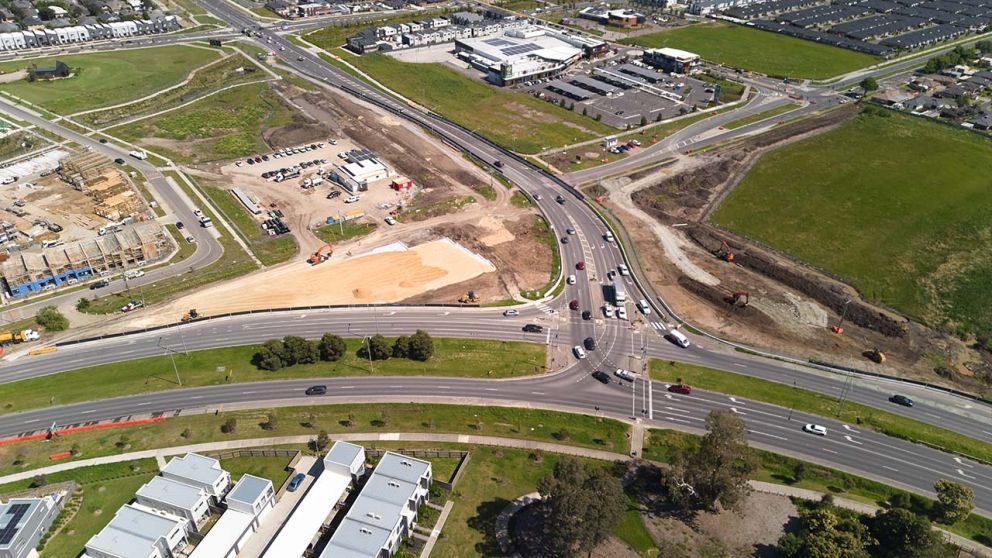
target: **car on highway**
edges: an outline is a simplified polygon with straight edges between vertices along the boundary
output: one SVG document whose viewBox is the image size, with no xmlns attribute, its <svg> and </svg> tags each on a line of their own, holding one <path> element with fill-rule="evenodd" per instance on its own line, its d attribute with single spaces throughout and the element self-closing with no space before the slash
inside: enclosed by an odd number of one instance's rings
<svg viewBox="0 0 992 558">
<path fill-rule="evenodd" d="M 533 199 L 537 201 L 541 201 L 543 198 L 544 197 L 540 194 L 535 194 L 534 196 L 533 194 Z"/>
<path fill-rule="evenodd" d="M 668 387 L 669 392 L 681 394 L 686 395 L 690 395 L 692 390 L 690 385 L 684 384 L 674 384 Z"/>
<path fill-rule="evenodd" d="M 561 243 L 564 244 L 568 244 L 569 242 L 569 238 L 567 237 L 562 237 L 561 239 Z"/>
<path fill-rule="evenodd" d="M 604 384 L 610 384 L 610 379 L 609 375 L 602 371 L 596 371 L 592 373 L 592 377 L 598 381 Z"/>
<path fill-rule="evenodd" d="M 556 202 L 563 205 L 565 204 L 565 199 L 563 196 L 559 195 L 557 196 L 556 197 Z"/>
<path fill-rule="evenodd" d="M 194 208 L 193 214 L 198 217 L 199 217 L 203 216 L 202 210 L 201 210 L 198 208 Z"/>
<path fill-rule="evenodd" d="M 578 359 L 582 359 L 586 358 L 586 353 L 584 349 L 580 346 L 577 345 L 573 347 L 573 353 Z"/>
<path fill-rule="evenodd" d="M 105 138 L 100 138 L 99 141 L 101 144 L 105 144 L 109 141 Z"/>
<path fill-rule="evenodd" d="M 804 432 L 820 436 L 826 436 L 827 432 L 826 428 L 824 426 L 813 424 L 805 424 L 802 429 Z"/>
<path fill-rule="evenodd" d="M 305 59 L 304 58 L 303 56 L 298 56 L 296 60 L 301 62 Z"/>
<path fill-rule="evenodd" d="M 621 379 L 633 382 L 636 377 L 631 371 L 619 368 L 615 371 L 615 375 Z"/>
<path fill-rule="evenodd" d="M 577 311 L 579 308 L 579 304 L 578 300 L 572 300 L 569 302 L 569 306 L 570 310 Z"/>
<path fill-rule="evenodd" d="M 640 299 L 636 304 L 637 308 L 646 316 L 651 314 L 651 309 L 646 299 Z"/>
<path fill-rule="evenodd" d="M 687 348 L 691 345 L 687 337 L 679 331 L 675 329 L 671 329 L 665 334 L 665 338 L 671 342 L 683 348 Z"/>
<path fill-rule="evenodd" d="M 909 407 L 913 407 L 914 403 L 913 400 L 906 396 L 899 394 L 893 394 L 889 399 L 890 402 L 898 404 L 904 406 Z"/>
<path fill-rule="evenodd" d="M 306 478 L 306 475 L 303 473 L 298 473 L 292 478 L 287 487 L 287 492 L 295 492 Z"/>
<path fill-rule="evenodd" d="M 576 230 L 573 228 L 568 228 L 567 227 L 566 232 L 568 235 L 574 235 L 576 234 Z"/>
<path fill-rule="evenodd" d="M 536 324 L 527 324 L 522 327 L 524 332 L 533 333 L 543 333 L 544 327 L 540 325 Z"/>
<path fill-rule="evenodd" d="M 618 270 L 621 276 L 628 276 L 630 275 L 629 270 L 625 264 L 622 264 L 618 265 Z"/>
<path fill-rule="evenodd" d="M 583 310 L 581 316 L 583 320 L 590 320 L 591 318 L 591 312 L 588 310 Z"/>
<path fill-rule="evenodd" d="M 579 261 L 576 265 L 576 269 L 579 270 L 585 270 L 585 262 L 583 261 Z"/>
<path fill-rule="evenodd" d="M 325 395 L 327 392 L 327 385 L 315 385 L 310 387 L 305 390 L 305 394 L 309 396 L 318 395 Z"/>
<path fill-rule="evenodd" d="M 518 316 L 519 315 L 519 311 L 515 309 L 508 309 L 503 312 L 503 316 L 508 317 Z"/>
<path fill-rule="evenodd" d="M 595 350 L 596 346 L 595 341 L 593 337 L 588 337 L 584 339 L 583 344 L 586 350 L 591 351 Z"/>
<path fill-rule="evenodd" d="M 571 275 L 568 275 L 566 280 L 567 284 L 572 285 L 576 284 L 576 276 L 573 274 L 569 274 Z"/>
</svg>

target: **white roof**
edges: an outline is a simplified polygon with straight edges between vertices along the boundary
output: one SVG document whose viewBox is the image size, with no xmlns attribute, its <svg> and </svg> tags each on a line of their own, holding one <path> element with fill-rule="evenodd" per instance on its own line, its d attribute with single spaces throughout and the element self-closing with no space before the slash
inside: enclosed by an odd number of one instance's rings
<svg viewBox="0 0 992 558">
<path fill-rule="evenodd" d="M 652 49 L 653 51 L 665 56 L 678 59 L 698 59 L 699 55 L 694 53 L 675 48 L 665 47 L 666 48 Z"/>
<path fill-rule="evenodd" d="M 246 530 L 255 517 L 251 514 L 229 508 L 223 513 L 218 521 L 196 547 L 189 558 L 213 558 L 227 555 L 229 551 L 235 544 Z"/>
<path fill-rule="evenodd" d="M 208 457 L 193 453 L 189 453 L 182 457 L 175 457 L 167 463 L 162 472 L 200 483 L 212 485 L 221 477 L 225 475 L 225 471 L 220 466 L 218 460 Z"/>
<path fill-rule="evenodd" d="M 312 539 L 351 483 L 351 475 L 337 472 L 331 469 L 325 469 L 314 482 L 263 554 L 261 558 L 296 558 L 302 556 Z"/>
<path fill-rule="evenodd" d="M 174 506 L 181 509 L 192 511 L 206 496 L 201 489 L 164 477 L 156 476 L 137 491 L 136 495 L 154 501 Z"/>
</svg>

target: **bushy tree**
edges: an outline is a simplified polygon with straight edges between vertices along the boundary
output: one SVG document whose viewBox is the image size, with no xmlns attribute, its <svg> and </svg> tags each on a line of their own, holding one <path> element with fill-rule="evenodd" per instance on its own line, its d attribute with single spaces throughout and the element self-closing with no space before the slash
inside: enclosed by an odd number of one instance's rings
<svg viewBox="0 0 992 558">
<path fill-rule="evenodd" d="M 409 343 L 408 358 L 419 361 L 426 361 L 430 359 L 434 353 L 434 347 L 432 338 L 426 331 L 418 330 L 409 339 Z"/>
<path fill-rule="evenodd" d="M 327 448 L 330 442 L 330 439 L 328 434 L 325 430 L 321 430 L 318 435 L 315 441 L 315 446 L 318 451 L 322 451 Z"/>
<path fill-rule="evenodd" d="M 237 424 L 237 420 L 234 418 L 228 418 L 221 426 L 221 432 L 228 434 L 236 432 Z"/>
<path fill-rule="evenodd" d="M 879 558 L 935 558 L 946 555 L 945 545 L 938 534 L 932 529 L 932 525 L 928 519 L 901 508 L 880 511 L 866 522 L 870 533 L 876 544 L 871 550 L 872 556 Z"/>
<path fill-rule="evenodd" d="M 564 456 L 555 466 L 553 474 L 542 479 L 538 486 L 542 499 L 540 505 L 545 514 L 546 521 L 542 536 L 545 540 L 545 548 L 558 550 L 561 556 L 574 556 L 590 550 L 609 536 L 619 522 L 627 508 L 627 498 L 619 481 L 602 468 L 592 467 L 577 459 Z"/>
<path fill-rule="evenodd" d="M 285 348 L 282 341 L 273 339 L 266 341 L 255 355 L 253 361 L 256 366 L 261 369 L 271 371 L 276 371 L 287 365 L 287 360 Z"/>
<path fill-rule="evenodd" d="M 309 340 L 296 336 L 286 336 L 283 340 L 285 360 L 286 366 L 291 366 L 297 364 L 311 364 L 316 363 L 319 359 L 319 352 L 317 344 Z"/>
<path fill-rule="evenodd" d="M 879 86 L 875 78 L 871 77 L 866 77 L 858 84 L 865 92 L 872 92 L 878 90 Z"/>
<path fill-rule="evenodd" d="M 799 516 L 799 530 L 795 533 L 789 533 L 780 538 L 778 545 L 779 552 L 786 558 L 870 558 L 866 546 L 875 543 L 870 538 L 864 525 L 855 519 L 839 519 L 828 506 L 818 506 L 801 510 Z"/>
<path fill-rule="evenodd" d="M 69 325 L 68 319 L 54 306 L 49 305 L 40 309 L 36 315 L 35 320 L 48 331 L 56 332 L 68 329 Z"/>
<path fill-rule="evenodd" d="M 386 339 L 381 335 L 374 335 L 366 339 L 361 348 L 359 349 L 358 354 L 361 358 L 371 358 L 371 360 L 384 360 L 389 358 L 391 351 Z"/>
<path fill-rule="evenodd" d="M 410 336 L 400 335 L 395 341 L 392 348 L 392 357 L 397 358 L 405 358 L 409 357 L 410 351 Z"/>
<path fill-rule="evenodd" d="M 337 335 L 329 333 L 325 333 L 321 338 L 318 347 L 321 360 L 326 361 L 338 361 L 345 353 L 347 348 L 344 339 Z"/>
<path fill-rule="evenodd" d="M 967 518 L 975 506 L 975 497 L 972 489 L 959 483 L 943 479 L 935 482 L 934 489 L 937 494 L 938 503 L 935 507 L 936 519 L 944 524 L 952 524 Z"/>
<path fill-rule="evenodd" d="M 278 415 L 274 412 L 267 413 L 265 422 L 261 425 L 263 429 L 270 431 L 276 430 L 278 427 Z"/>
</svg>

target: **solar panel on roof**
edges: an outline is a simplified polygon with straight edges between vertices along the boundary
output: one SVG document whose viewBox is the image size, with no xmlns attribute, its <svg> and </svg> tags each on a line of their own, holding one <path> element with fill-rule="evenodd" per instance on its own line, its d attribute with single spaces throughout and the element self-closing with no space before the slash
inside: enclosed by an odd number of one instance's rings
<svg viewBox="0 0 992 558">
<path fill-rule="evenodd" d="M 538 50 L 541 50 L 542 47 L 531 43 L 519 45 L 501 49 L 502 53 L 507 56 L 514 56 L 524 54 Z"/>
<path fill-rule="evenodd" d="M 0 532 L 0 545 L 5 545 L 9 544 L 19 531 L 18 526 L 21 519 L 30 507 L 30 504 L 12 504 L 4 516 L 11 516 L 7 523 Z"/>
</svg>

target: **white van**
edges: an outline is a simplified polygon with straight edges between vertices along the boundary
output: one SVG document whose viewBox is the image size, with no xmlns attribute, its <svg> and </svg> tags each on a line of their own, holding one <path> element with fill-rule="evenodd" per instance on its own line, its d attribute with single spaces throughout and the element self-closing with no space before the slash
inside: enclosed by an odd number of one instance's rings
<svg viewBox="0 0 992 558">
<path fill-rule="evenodd" d="M 586 353 L 582 347 L 577 345 L 573 347 L 573 352 L 578 359 L 583 359 L 586 357 Z"/>
<path fill-rule="evenodd" d="M 641 312 L 645 315 L 651 315 L 651 309 L 648 303 L 645 299 L 642 299 L 635 304 Z"/>
<path fill-rule="evenodd" d="M 686 348 L 690 346 L 690 343 L 686 336 L 676 329 L 673 329 L 668 332 L 667 336 L 669 340 L 682 347 Z"/>
</svg>

